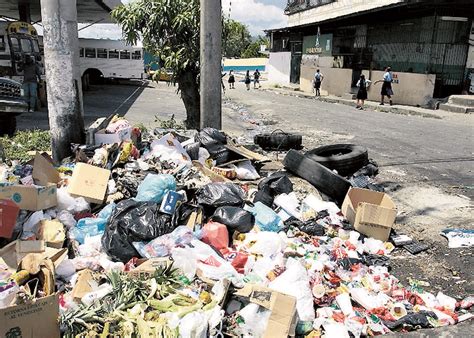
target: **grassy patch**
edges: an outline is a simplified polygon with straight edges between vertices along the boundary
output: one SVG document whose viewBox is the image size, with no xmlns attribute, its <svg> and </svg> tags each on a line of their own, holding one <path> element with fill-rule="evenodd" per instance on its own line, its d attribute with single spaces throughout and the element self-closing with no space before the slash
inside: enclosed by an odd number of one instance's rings
<svg viewBox="0 0 474 338">
<path fill-rule="evenodd" d="M 27 153 L 30 151 L 47 151 L 51 150 L 51 139 L 49 131 L 33 130 L 31 131 L 18 131 L 13 138 L 4 137 L 0 137 L 0 157 L 4 157 L 8 161 L 17 160 L 21 162 L 28 162 L 32 157 Z"/>
</svg>

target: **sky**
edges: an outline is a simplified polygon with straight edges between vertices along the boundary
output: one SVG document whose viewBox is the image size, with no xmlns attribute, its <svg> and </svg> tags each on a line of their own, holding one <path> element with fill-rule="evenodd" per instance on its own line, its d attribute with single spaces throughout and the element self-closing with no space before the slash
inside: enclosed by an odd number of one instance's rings
<svg viewBox="0 0 474 338">
<path fill-rule="evenodd" d="M 287 0 L 222 0 L 223 13 L 228 16 L 230 7 L 231 18 L 247 25 L 252 36 L 264 35 L 263 29 L 285 27 L 287 22 L 287 17 L 284 15 L 283 10 L 286 4 Z M 79 31 L 80 38 L 96 38 L 121 39 L 121 30 L 117 25 L 111 24 L 97 24 Z M 135 0 L 122 0 L 123 3 L 128 3 Z M 86 25 L 79 24 L 79 30 Z"/>
</svg>

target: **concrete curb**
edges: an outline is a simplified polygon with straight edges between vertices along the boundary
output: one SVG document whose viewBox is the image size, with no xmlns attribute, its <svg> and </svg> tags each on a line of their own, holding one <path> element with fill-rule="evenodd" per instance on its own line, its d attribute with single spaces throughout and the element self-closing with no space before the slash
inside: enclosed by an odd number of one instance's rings
<svg viewBox="0 0 474 338">
<path fill-rule="evenodd" d="M 419 116 L 426 118 L 442 119 L 450 114 L 440 113 L 437 111 L 423 108 L 397 105 L 391 106 L 381 106 L 374 102 L 366 102 L 366 107 L 379 112 L 398 114 L 402 115 Z M 280 94 L 311 99 L 316 99 L 325 102 L 342 104 L 355 107 L 355 101 L 333 96 L 322 96 L 315 98 L 314 94 L 310 94 L 299 91 L 282 89 L 262 88 L 264 90 Z"/>
</svg>

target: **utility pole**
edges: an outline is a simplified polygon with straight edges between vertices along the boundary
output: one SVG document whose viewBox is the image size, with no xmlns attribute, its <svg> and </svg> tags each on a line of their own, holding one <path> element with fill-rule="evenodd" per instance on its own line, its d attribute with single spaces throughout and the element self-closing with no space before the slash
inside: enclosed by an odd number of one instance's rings
<svg viewBox="0 0 474 338">
<path fill-rule="evenodd" d="M 201 128 L 210 127 L 221 129 L 222 125 L 222 114 L 221 102 L 222 98 L 221 85 L 222 37 L 222 9 L 221 0 L 200 0 L 201 9 L 200 22 L 200 92 L 201 100 L 200 104 L 201 118 Z"/>
<path fill-rule="evenodd" d="M 82 144 L 85 140 L 81 81 L 79 69 L 77 13 L 76 0 L 41 0 L 41 13 L 44 30 L 44 47 L 47 88 L 49 123 L 52 142 L 53 159 L 58 162 L 71 154 L 70 143 Z"/>
</svg>

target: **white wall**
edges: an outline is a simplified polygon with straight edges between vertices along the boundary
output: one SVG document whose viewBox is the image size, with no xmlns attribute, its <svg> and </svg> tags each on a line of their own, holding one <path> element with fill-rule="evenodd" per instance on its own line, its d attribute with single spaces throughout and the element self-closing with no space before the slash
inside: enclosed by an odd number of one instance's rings
<svg viewBox="0 0 474 338">
<path fill-rule="evenodd" d="M 288 25 L 289 27 L 318 22 L 362 11 L 364 11 L 399 3 L 404 2 L 404 0 L 337 0 L 335 2 L 290 15 L 288 18 Z"/>
<path fill-rule="evenodd" d="M 468 57 L 467 61 L 466 68 L 469 68 L 474 69 L 474 45 L 471 43 L 469 47 L 468 53 Z M 471 28 L 471 33 L 469 39 L 469 41 L 474 41 L 474 23 L 473 21 Z"/>
<path fill-rule="evenodd" d="M 270 83 L 279 84 L 290 84 L 290 74 L 291 56 L 291 52 L 277 52 L 275 53 L 270 53 L 267 68 L 268 75 L 268 79 Z"/>
</svg>

